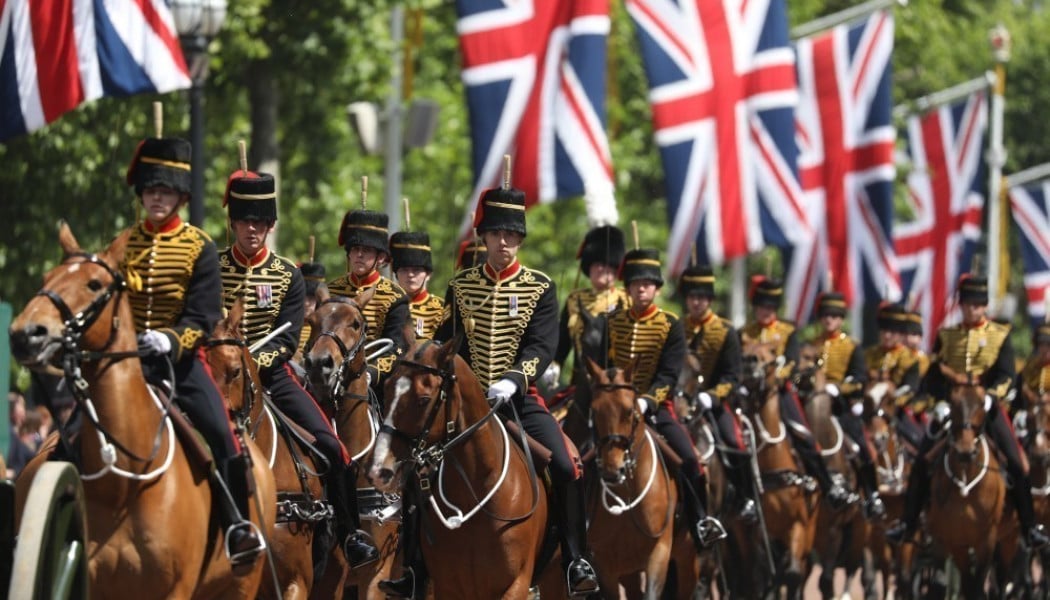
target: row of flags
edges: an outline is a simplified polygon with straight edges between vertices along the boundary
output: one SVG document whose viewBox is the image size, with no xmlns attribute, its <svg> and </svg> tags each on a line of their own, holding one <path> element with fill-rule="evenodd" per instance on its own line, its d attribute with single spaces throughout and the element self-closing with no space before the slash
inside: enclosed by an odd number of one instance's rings
<svg viewBox="0 0 1050 600">
<path fill-rule="evenodd" d="M 648 81 L 654 133 L 664 166 L 670 232 L 666 263 L 673 274 L 683 271 L 694 252 L 702 263 L 724 264 L 772 245 L 783 249 L 788 316 L 806 322 L 820 290 L 841 291 L 854 308 L 853 325 L 858 332 L 861 307 L 884 300 L 902 300 L 924 315 L 927 336 L 958 318 L 953 301 L 957 277 L 971 268 L 981 234 L 987 182 L 989 95 L 987 87 L 907 119 L 907 195 L 911 216 L 894 214 L 894 185 L 899 162 L 891 93 L 894 22 L 891 10 L 883 9 L 791 42 L 784 0 L 624 0 L 635 29 Z M 591 226 L 610 222 L 592 213 L 593 201 L 612 202 L 612 169 L 605 132 L 605 58 L 609 3 L 605 0 L 457 0 L 464 70 L 474 146 L 475 194 L 497 183 L 502 154 L 517 156 L 514 179 L 534 203 L 584 194 Z M 1030 316 L 1041 321 L 1045 316 L 1044 293 L 1050 282 L 1049 183 L 1009 189 L 1012 210 L 1022 242 Z"/>
<path fill-rule="evenodd" d="M 670 233 L 667 263 L 673 274 L 685 268 L 695 246 L 699 260 L 720 265 L 773 245 L 784 251 L 789 316 L 804 322 L 820 289 L 841 290 L 854 307 L 882 299 L 904 299 L 925 316 L 928 333 L 952 320 L 956 277 L 971 267 L 983 220 L 989 98 L 985 89 L 907 120 L 909 221 L 894 216 L 895 142 L 898 134 L 892 123 L 891 73 L 894 27 L 892 12 L 884 10 L 791 42 L 784 0 L 624 0 L 635 27 L 648 82 L 654 133 L 665 171 Z M 606 55 L 610 27 L 609 0 L 457 0 L 457 29 L 464 60 L 463 72 L 473 140 L 474 199 L 499 180 L 502 154 L 515 155 L 513 178 L 532 203 L 583 195 L 592 225 L 616 223 L 612 160 L 606 130 Z M 100 97 L 186 89 L 191 83 L 168 4 L 161 0 L 0 0 L 0 141 L 38 129 L 82 103 Z M 1009 188 L 1010 210 L 1020 237 L 1029 312 L 1033 320 L 1043 321 L 1050 282 L 1050 182 L 1045 178 Z M 473 205 L 462 220 L 464 232 L 472 221 Z"/>
</svg>

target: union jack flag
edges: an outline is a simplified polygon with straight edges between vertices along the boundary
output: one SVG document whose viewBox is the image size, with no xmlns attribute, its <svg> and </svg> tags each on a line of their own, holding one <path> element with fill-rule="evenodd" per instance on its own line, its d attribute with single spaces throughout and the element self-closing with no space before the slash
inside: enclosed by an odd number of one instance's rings
<svg viewBox="0 0 1050 600">
<path fill-rule="evenodd" d="M 83 103 L 105 96 L 125 96 L 151 92 L 162 93 L 190 87 L 191 83 L 169 7 L 162 0 L 0 0 L 0 107 L 0 140 L 36 130 Z"/>
<path fill-rule="evenodd" d="M 668 210 L 671 227 L 667 262 L 672 274 L 684 270 L 695 241 L 700 261 L 716 265 L 771 245 L 789 245 L 810 235 L 795 171 L 797 151 L 793 140 L 794 107 L 798 99 L 793 56 L 789 41 L 784 0 L 628 0 L 627 8 L 635 23 L 649 84 L 656 141 L 660 148 L 667 186 Z"/>
<path fill-rule="evenodd" d="M 457 0 L 458 21 L 457 26 L 464 63 L 462 78 L 465 85 L 473 140 L 474 191 L 460 233 L 465 234 L 472 223 L 472 215 L 482 191 L 499 183 L 503 154 L 513 155 L 513 185 L 525 192 L 528 205 L 573 196 L 595 197 L 614 213 L 604 220 L 615 222 L 611 156 L 605 129 L 606 44 L 610 25 L 607 0 Z"/>
<path fill-rule="evenodd" d="M 861 21 L 840 26 L 796 42 L 800 99 L 797 115 L 798 165 L 800 182 L 807 195 L 808 214 L 818 242 L 797 246 L 787 269 L 788 290 L 795 286 L 794 298 L 813 300 L 817 286 L 829 284 L 843 294 L 853 310 L 853 331 L 859 331 L 859 313 L 865 300 L 900 297 L 897 264 L 892 242 L 895 131 L 891 121 L 891 66 L 894 26 L 892 13 L 878 10 Z M 793 308 L 796 319 L 805 320 L 812 304 L 798 301 Z M 834 281 L 821 281 L 827 273 Z"/>
<path fill-rule="evenodd" d="M 1011 208 L 1014 222 L 1020 234 L 1020 244 L 1025 275 L 1024 279 L 1026 291 L 1028 311 L 1033 328 L 1044 322 L 1047 315 L 1047 300 L 1050 293 L 1050 180 L 1044 180 L 1020 186 L 1014 186 L 1009 191 Z"/>
<path fill-rule="evenodd" d="M 987 116 L 987 97 L 985 92 L 978 92 L 959 102 L 942 106 L 924 115 L 911 117 L 908 121 L 908 150 L 912 168 L 907 181 L 909 199 L 915 218 L 894 228 L 894 239 L 900 267 L 902 287 L 908 298 L 909 308 L 921 312 L 924 323 L 924 342 L 927 348 L 939 328 L 958 322 L 958 313 L 954 309 L 954 293 L 959 274 L 969 271 L 981 230 L 984 197 L 982 191 L 986 174 L 983 155 Z"/>
</svg>

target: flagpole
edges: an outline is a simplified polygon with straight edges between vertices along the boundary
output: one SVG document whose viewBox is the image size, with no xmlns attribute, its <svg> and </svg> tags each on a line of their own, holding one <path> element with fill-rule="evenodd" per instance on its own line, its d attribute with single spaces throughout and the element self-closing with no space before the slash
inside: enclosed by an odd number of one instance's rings
<svg viewBox="0 0 1050 600">
<path fill-rule="evenodd" d="M 989 129 L 991 143 L 988 153 L 989 175 L 987 252 L 988 250 L 989 314 L 1000 317 L 999 311 L 1003 304 L 1010 272 L 1003 209 L 1007 206 L 1003 198 L 1003 185 L 1002 170 L 1006 157 L 1006 151 L 1003 142 L 1005 93 L 1005 63 L 1009 60 L 1010 50 L 1010 39 L 1008 31 L 1000 23 L 988 33 L 996 64 L 991 99 L 991 115 Z"/>
<path fill-rule="evenodd" d="M 730 298 L 730 319 L 734 327 L 741 328 L 746 322 L 745 300 L 746 278 L 746 257 L 739 257 L 730 261 L 731 273 Z"/>
<path fill-rule="evenodd" d="M 829 15 L 821 17 L 793 28 L 790 33 L 792 39 L 795 40 L 806 37 L 848 22 L 862 18 L 874 12 L 890 7 L 894 5 L 907 6 L 909 0 L 870 0 L 863 3 Z"/>
<path fill-rule="evenodd" d="M 1008 189 L 1025 185 L 1032 182 L 1050 178 L 1050 161 L 1024 170 L 1006 177 L 1006 184 Z"/>
<path fill-rule="evenodd" d="M 925 112 L 941 105 L 948 104 L 982 90 L 996 86 L 998 79 L 996 72 L 986 70 L 985 75 L 921 97 L 916 100 L 902 103 L 893 108 L 894 117 L 900 119 L 912 114 Z"/>
</svg>

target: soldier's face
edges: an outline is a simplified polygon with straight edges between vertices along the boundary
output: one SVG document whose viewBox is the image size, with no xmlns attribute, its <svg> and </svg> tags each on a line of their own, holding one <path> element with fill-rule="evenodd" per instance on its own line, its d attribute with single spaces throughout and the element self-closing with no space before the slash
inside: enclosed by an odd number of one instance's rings
<svg viewBox="0 0 1050 600">
<path fill-rule="evenodd" d="M 616 269 L 611 265 L 600 263 L 595 263 L 590 266 L 588 274 L 589 279 L 594 290 L 599 291 L 604 291 L 610 289 L 614 284 L 616 277 Z"/>
<path fill-rule="evenodd" d="M 974 325 L 979 323 L 984 319 L 988 305 L 979 303 L 967 302 L 961 302 L 960 307 L 963 317 L 963 322 L 968 325 Z"/>
<path fill-rule="evenodd" d="M 775 308 L 763 305 L 754 305 L 753 309 L 755 320 L 762 325 L 767 325 L 773 322 L 777 316 Z"/>
<path fill-rule="evenodd" d="M 841 327 L 844 319 L 841 316 L 825 314 L 819 318 L 825 332 L 837 332 Z"/>
<path fill-rule="evenodd" d="M 880 330 L 879 334 L 881 346 L 887 349 L 891 349 L 897 346 L 901 343 L 901 334 L 894 331 L 884 330 Z"/>
<path fill-rule="evenodd" d="M 632 307 L 639 312 L 646 310 L 653 302 L 658 288 L 656 282 L 648 280 L 634 280 L 628 286 L 628 292 L 632 300 Z"/>
<path fill-rule="evenodd" d="M 514 261 L 524 238 L 520 233 L 502 230 L 490 230 L 482 234 L 488 253 L 488 263 L 495 271 L 502 271 L 511 265 Z"/>
<path fill-rule="evenodd" d="M 231 220 L 231 226 L 237 247 L 246 257 L 253 257 L 265 247 L 266 238 L 273 226 L 272 222 L 252 219 L 250 220 Z"/>
<path fill-rule="evenodd" d="M 141 198 L 146 218 L 154 225 L 163 225 L 176 211 L 183 196 L 180 192 L 166 187 L 155 187 L 144 188 Z"/>
<path fill-rule="evenodd" d="M 399 284 L 410 297 L 416 294 L 425 287 L 428 276 L 427 271 L 420 267 L 411 266 L 413 267 L 402 267 L 396 270 L 396 278 Z"/>
<path fill-rule="evenodd" d="M 695 319 L 702 317 L 711 305 L 711 298 L 697 294 L 690 294 L 686 296 L 685 304 L 688 314 Z"/>
<path fill-rule="evenodd" d="M 1050 361 L 1050 343 L 1041 343 L 1036 346 L 1036 354 L 1043 362 Z"/>
<path fill-rule="evenodd" d="M 379 252 L 374 248 L 363 246 L 352 246 L 347 253 L 351 273 L 356 276 L 361 277 L 368 275 L 377 267 Z"/>
</svg>

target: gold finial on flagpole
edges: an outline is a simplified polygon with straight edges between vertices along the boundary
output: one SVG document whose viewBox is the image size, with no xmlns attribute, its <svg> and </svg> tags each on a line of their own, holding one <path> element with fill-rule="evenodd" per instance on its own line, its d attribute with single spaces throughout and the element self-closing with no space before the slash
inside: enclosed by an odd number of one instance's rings
<svg viewBox="0 0 1050 600">
<path fill-rule="evenodd" d="M 314 262 L 315 254 L 315 236 L 311 235 L 309 237 L 309 245 L 308 262 Z"/>
<path fill-rule="evenodd" d="M 409 198 L 403 196 L 403 205 L 405 225 L 403 231 L 411 231 Z"/>
<path fill-rule="evenodd" d="M 152 103 L 153 109 L 153 114 L 155 137 L 159 138 L 163 137 L 163 104 L 159 101 L 155 101 Z"/>
<path fill-rule="evenodd" d="M 691 247 L 690 260 L 690 266 L 694 267 L 697 266 L 698 259 L 697 256 L 697 249 L 695 240 Z"/>
<path fill-rule="evenodd" d="M 367 209 L 368 178 L 367 176 L 362 176 L 361 181 L 361 205 L 362 209 Z"/>
<path fill-rule="evenodd" d="M 238 142 L 239 162 L 240 168 L 242 172 L 242 176 L 247 176 L 248 172 L 248 166 L 246 146 L 246 142 L 243 140 L 239 140 Z"/>
<path fill-rule="evenodd" d="M 767 253 L 765 257 L 765 273 L 766 277 L 772 277 L 772 255 Z"/>
<path fill-rule="evenodd" d="M 511 190 L 511 157 L 509 154 L 505 154 L 503 158 L 504 164 L 504 169 L 502 185 L 503 190 Z"/>
<path fill-rule="evenodd" d="M 635 250 L 640 249 L 640 245 L 638 228 L 636 220 L 632 220 L 631 223 Z"/>
<path fill-rule="evenodd" d="M 972 262 L 970 273 L 975 276 L 980 274 L 982 255 L 975 253 Z"/>
</svg>

